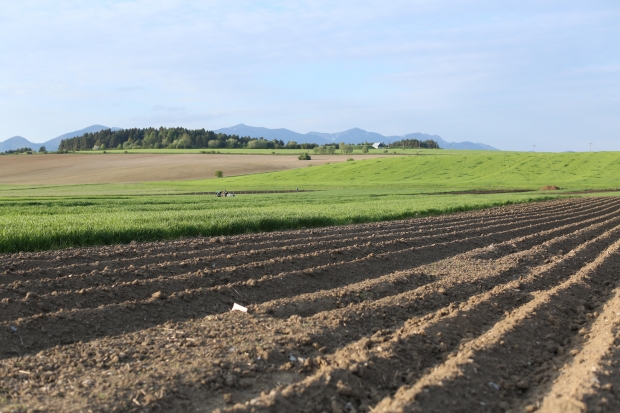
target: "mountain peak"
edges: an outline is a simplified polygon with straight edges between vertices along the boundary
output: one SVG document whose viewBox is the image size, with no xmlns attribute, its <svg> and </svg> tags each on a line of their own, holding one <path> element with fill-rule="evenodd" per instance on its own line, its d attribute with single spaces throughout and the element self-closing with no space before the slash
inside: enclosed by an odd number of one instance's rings
<svg viewBox="0 0 620 413">
<path fill-rule="evenodd" d="M 31 142 L 25 138 L 18 136 L 10 138 L 3 142 L 0 142 L 0 151 L 4 152 L 8 150 L 13 150 L 25 147 L 29 147 L 35 151 L 39 150 L 40 147 L 45 146 L 48 151 L 54 151 L 58 150 L 59 145 L 62 140 L 71 138 L 76 136 L 80 136 L 86 133 L 91 133 L 100 131 L 105 129 L 118 130 L 120 128 L 112 128 L 101 125 L 92 125 L 86 128 L 72 132 L 67 133 L 42 143 Z"/>
</svg>

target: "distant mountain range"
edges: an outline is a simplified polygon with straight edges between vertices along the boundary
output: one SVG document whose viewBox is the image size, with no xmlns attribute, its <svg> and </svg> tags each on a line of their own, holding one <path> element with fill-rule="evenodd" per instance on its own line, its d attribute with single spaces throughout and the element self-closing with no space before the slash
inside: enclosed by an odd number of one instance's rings
<svg viewBox="0 0 620 413">
<path fill-rule="evenodd" d="M 119 130 L 119 128 L 111 128 L 101 125 L 93 125 L 77 131 L 66 133 L 42 143 L 36 143 L 28 141 L 27 139 L 20 136 L 15 136 L 8 139 L 3 142 L 0 142 L 0 152 L 4 152 L 10 150 L 15 150 L 21 148 L 28 147 L 36 151 L 40 149 L 41 146 L 45 146 L 46 150 L 50 151 L 54 151 L 58 150 L 61 140 L 83 135 L 83 134 L 88 133 L 97 132 L 106 129 Z"/>
<path fill-rule="evenodd" d="M 344 142 L 350 144 L 355 144 L 365 142 L 382 142 L 386 144 L 404 139 L 416 139 L 422 141 L 433 139 L 442 149 L 480 150 L 499 150 L 486 144 L 469 142 L 447 142 L 439 136 L 420 133 L 413 133 L 397 136 L 398 135 L 387 136 L 373 132 L 369 132 L 359 128 L 350 129 L 342 132 L 333 133 L 310 132 L 302 134 L 286 129 L 271 129 L 240 124 L 235 126 L 219 129 L 213 132 L 246 136 L 257 138 L 262 137 L 268 140 L 278 139 L 285 142 L 294 141 L 298 143 L 337 143 Z M 0 143 L 0 152 L 29 147 L 37 152 L 42 145 L 49 151 L 56 151 L 62 140 L 106 129 L 119 130 L 119 128 L 111 128 L 101 125 L 93 125 L 83 129 L 61 135 L 42 143 L 34 143 L 20 136 L 15 136 Z"/>
<path fill-rule="evenodd" d="M 334 133 L 309 132 L 305 134 L 301 134 L 287 129 L 272 129 L 261 127 L 255 127 L 242 124 L 213 131 L 217 133 L 233 134 L 241 136 L 248 136 L 257 138 L 262 137 L 268 140 L 278 139 L 285 142 L 292 141 L 299 143 L 338 143 L 342 142 L 352 144 L 367 142 L 382 142 L 386 144 L 404 139 L 415 139 L 423 141 L 431 139 L 438 143 L 441 148 L 446 149 L 475 150 L 498 150 L 498 149 L 482 143 L 476 143 L 467 141 L 461 142 L 447 142 L 439 136 L 420 133 L 412 133 L 398 136 L 394 135 L 388 136 L 373 132 L 369 132 L 359 128 L 350 129 L 342 132 Z"/>
</svg>

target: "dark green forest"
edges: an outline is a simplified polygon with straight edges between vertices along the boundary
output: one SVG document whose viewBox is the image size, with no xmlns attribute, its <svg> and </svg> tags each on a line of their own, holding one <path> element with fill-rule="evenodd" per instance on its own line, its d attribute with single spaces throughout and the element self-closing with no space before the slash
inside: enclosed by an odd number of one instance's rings
<svg viewBox="0 0 620 413">
<path fill-rule="evenodd" d="M 267 140 L 260 138 L 243 137 L 218 133 L 204 129 L 192 130 L 179 127 L 175 128 L 160 127 L 159 129 L 153 128 L 133 128 L 114 131 L 107 129 L 97 132 L 89 133 L 73 138 L 62 140 L 59 146 L 59 151 L 76 151 L 98 149 L 157 149 L 164 148 L 168 149 L 203 148 L 215 149 L 220 148 L 276 149 L 282 148 L 299 149 L 311 149 L 319 145 L 306 143 L 298 144 L 292 141 L 285 144 L 282 140 Z"/>
</svg>

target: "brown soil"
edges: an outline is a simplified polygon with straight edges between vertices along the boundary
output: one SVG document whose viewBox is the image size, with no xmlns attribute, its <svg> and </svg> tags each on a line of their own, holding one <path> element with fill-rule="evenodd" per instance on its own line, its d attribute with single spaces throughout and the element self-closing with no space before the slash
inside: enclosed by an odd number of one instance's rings
<svg viewBox="0 0 620 413">
<path fill-rule="evenodd" d="M 620 349 L 620 198 L 605 197 L 553 201 L 422 219 L 285 232 L 6 255 L 0 258 L 0 412 L 48 411 L 223 412 L 424 412 L 618 411 L 620 407 Z M 248 313 L 229 311 L 235 302 L 249 308 Z"/>
<path fill-rule="evenodd" d="M 548 185 L 541 188 L 539 189 L 542 191 L 556 190 L 560 190 L 561 188 L 554 185 Z"/>
<path fill-rule="evenodd" d="M 212 154 L 49 154 L 41 155 L 2 156 L 0 164 L 0 184 L 78 184 L 101 183 L 120 183 L 177 180 L 206 179 L 215 178 L 215 171 L 220 170 L 227 176 L 231 176 L 264 172 L 270 172 L 345 161 L 352 156 L 338 155 L 312 155 L 312 161 L 299 161 L 295 155 L 240 155 Z M 355 160 L 380 157 L 380 155 L 355 155 Z"/>
</svg>

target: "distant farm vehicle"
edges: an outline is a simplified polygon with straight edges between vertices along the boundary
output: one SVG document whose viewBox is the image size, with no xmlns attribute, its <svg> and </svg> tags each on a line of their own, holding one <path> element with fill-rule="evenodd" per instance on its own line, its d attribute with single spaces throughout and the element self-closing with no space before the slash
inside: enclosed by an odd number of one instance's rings
<svg viewBox="0 0 620 413">
<path fill-rule="evenodd" d="M 215 193 L 215 196 L 218 197 L 233 197 L 236 195 L 234 194 L 229 192 L 225 190 L 223 191 L 219 191 Z"/>
</svg>

